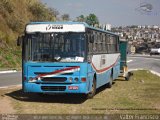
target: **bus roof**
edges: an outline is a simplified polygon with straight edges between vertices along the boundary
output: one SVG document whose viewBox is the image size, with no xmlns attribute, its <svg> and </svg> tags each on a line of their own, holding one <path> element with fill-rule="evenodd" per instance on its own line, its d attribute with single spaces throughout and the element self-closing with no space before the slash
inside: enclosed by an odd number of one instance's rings
<svg viewBox="0 0 160 120">
<path fill-rule="evenodd" d="M 113 35 L 117 35 L 118 37 L 118 35 L 112 32 L 97 28 L 90 26 L 86 23 L 84 22 L 73 22 L 69 21 L 67 22 L 31 22 L 26 25 L 26 31 L 27 33 L 38 32 L 85 32 L 85 28 L 87 28 L 98 31 L 108 33 Z M 72 27 L 68 27 L 70 26 L 72 25 Z"/>
</svg>

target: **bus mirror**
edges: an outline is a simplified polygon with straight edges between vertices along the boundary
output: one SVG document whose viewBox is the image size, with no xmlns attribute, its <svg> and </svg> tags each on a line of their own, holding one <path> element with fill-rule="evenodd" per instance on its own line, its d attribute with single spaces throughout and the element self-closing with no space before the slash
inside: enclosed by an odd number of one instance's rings
<svg viewBox="0 0 160 120">
<path fill-rule="evenodd" d="M 17 46 L 21 46 L 22 44 L 23 38 L 24 36 L 19 37 L 21 36 L 19 36 L 17 40 Z"/>
</svg>

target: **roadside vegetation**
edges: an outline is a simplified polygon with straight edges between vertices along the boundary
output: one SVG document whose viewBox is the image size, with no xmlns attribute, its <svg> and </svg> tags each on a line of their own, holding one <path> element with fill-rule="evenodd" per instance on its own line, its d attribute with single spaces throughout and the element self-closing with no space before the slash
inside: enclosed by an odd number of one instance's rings
<svg viewBox="0 0 160 120">
<path fill-rule="evenodd" d="M 69 21 L 71 20 L 69 14 L 63 13 L 65 14 L 60 15 L 59 11 L 53 8 L 49 8 L 44 4 L 41 3 L 40 0 L 0 0 L 0 48 L 0 70 L 7 69 L 7 68 L 11 69 L 12 68 L 17 69 L 21 69 L 21 48 L 16 46 L 16 41 L 18 36 L 23 34 L 23 32 L 27 23 L 32 21 Z M 94 25 L 92 26 L 99 24 L 99 22 L 98 17 L 94 14 L 90 14 L 87 16 L 82 15 L 76 18 L 73 21 L 87 22 L 90 25 Z"/>
<path fill-rule="evenodd" d="M 23 34 L 25 24 L 31 21 L 55 21 L 56 19 L 54 13 L 56 10 L 50 8 L 46 8 L 46 6 L 41 3 L 37 0 L 1 0 L 0 3 L 0 27 L 0 69 L 5 68 L 21 68 L 21 49 L 17 47 L 16 46 L 16 40 L 19 35 Z"/>
<path fill-rule="evenodd" d="M 49 95 L 41 96 L 34 94 L 26 94 L 21 91 L 21 88 L 1 89 L 0 90 L 0 113 L 3 113 L 3 110 L 6 111 L 5 113 L 10 113 L 15 112 L 13 113 L 24 114 L 24 113 L 31 114 L 127 114 L 125 113 L 132 114 L 156 114 L 160 113 L 160 79 L 158 76 L 154 75 L 148 71 L 141 70 L 143 71 L 134 71 L 134 75 L 130 78 L 130 81 L 126 81 L 122 79 L 118 79 L 115 83 L 111 89 L 105 89 L 105 87 L 100 88 L 97 93 L 93 99 L 83 99 L 82 96 L 76 95 Z M 6 104 L 11 107 L 8 107 L 12 109 L 4 110 L 8 108 L 7 107 L 6 108 L 2 110 L 3 107 L 1 109 L 1 106 Z M 7 101 L 9 102 L 4 102 Z"/>
</svg>

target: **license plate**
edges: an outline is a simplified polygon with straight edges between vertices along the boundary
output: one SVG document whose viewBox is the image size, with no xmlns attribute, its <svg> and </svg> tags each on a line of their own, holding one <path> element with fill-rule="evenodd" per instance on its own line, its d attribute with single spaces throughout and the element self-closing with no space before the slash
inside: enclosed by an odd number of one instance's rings
<svg viewBox="0 0 160 120">
<path fill-rule="evenodd" d="M 78 86 L 68 86 L 68 89 L 71 90 L 78 90 Z"/>
</svg>

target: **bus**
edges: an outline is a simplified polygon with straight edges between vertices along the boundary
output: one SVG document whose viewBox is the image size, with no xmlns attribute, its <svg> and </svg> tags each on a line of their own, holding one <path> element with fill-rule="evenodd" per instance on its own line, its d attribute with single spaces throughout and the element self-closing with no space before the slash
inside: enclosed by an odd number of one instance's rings
<svg viewBox="0 0 160 120">
<path fill-rule="evenodd" d="M 17 45 L 22 46 L 22 87 L 24 92 L 27 92 L 44 94 L 77 93 L 85 95 L 88 98 L 93 98 L 96 92 L 96 89 L 104 85 L 111 87 L 114 80 L 119 76 L 120 72 L 120 63 L 119 40 L 119 36 L 111 32 L 89 26 L 89 25 L 83 22 L 32 22 L 26 25 L 24 35 L 17 38 Z"/>
</svg>

